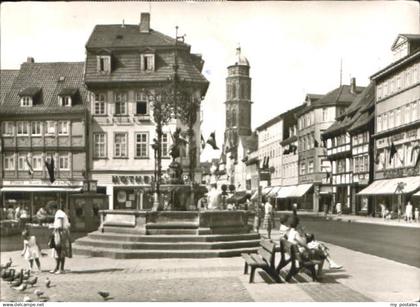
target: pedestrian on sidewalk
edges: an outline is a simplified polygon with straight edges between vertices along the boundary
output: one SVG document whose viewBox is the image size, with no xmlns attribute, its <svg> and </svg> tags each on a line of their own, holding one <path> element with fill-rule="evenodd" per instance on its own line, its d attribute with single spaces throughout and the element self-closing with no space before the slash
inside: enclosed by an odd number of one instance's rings
<svg viewBox="0 0 420 307">
<path fill-rule="evenodd" d="M 21 253 L 22 256 L 28 261 L 29 267 L 29 271 L 32 272 L 33 268 L 33 262 L 35 261 L 36 264 L 39 272 L 41 272 L 41 266 L 39 258 L 40 258 L 41 252 L 41 251 L 37 243 L 36 238 L 33 234 L 31 237 L 29 230 L 25 229 L 22 233 L 24 247 Z"/>
<path fill-rule="evenodd" d="M 297 212 L 298 204 L 297 203 L 293 203 L 292 207 L 292 211 L 294 216 L 297 216 Z"/>
<path fill-rule="evenodd" d="M 339 217 L 342 213 L 342 207 L 340 202 L 339 201 L 336 205 L 336 212 L 338 216 L 339 214 Z"/>
<path fill-rule="evenodd" d="M 417 207 L 414 212 L 415 222 L 418 223 L 419 221 L 419 210 Z"/>
<path fill-rule="evenodd" d="M 267 231 L 268 238 L 271 239 L 271 231 L 273 226 L 274 218 L 273 208 L 271 204 L 271 198 L 269 197 L 268 196 L 265 200 L 263 197 L 264 207 L 264 227 Z"/>
<path fill-rule="evenodd" d="M 406 217 L 406 221 L 410 223 L 412 222 L 413 210 L 413 208 L 410 201 L 408 201 L 408 204 L 407 202 L 405 213 Z"/>
<path fill-rule="evenodd" d="M 54 218 L 52 237 L 54 242 L 53 245 L 52 255 L 56 262 L 56 268 L 49 273 L 62 274 L 64 273 L 65 257 L 71 258 L 72 254 L 70 232 L 70 225 L 68 216 L 61 208 L 56 211 Z M 50 206 L 54 209 L 57 209 L 58 207 L 56 203 L 54 203 Z"/>
</svg>

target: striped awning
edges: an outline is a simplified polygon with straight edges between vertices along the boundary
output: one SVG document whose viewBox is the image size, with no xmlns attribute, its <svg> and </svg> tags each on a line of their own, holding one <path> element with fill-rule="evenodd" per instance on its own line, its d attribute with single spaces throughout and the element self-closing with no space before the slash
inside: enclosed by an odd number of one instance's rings
<svg viewBox="0 0 420 307">
<path fill-rule="evenodd" d="M 304 196 L 309 190 L 312 186 L 314 184 L 300 184 L 302 185 L 285 186 L 280 189 L 277 194 L 277 198 L 283 198 L 281 199 L 290 198 L 298 198 Z"/>
<path fill-rule="evenodd" d="M 358 193 L 357 195 L 363 195 L 367 196 L 372 195 L 389 195 L 401 193 L 406 194 L 414 192 L 420 188 L 420 176 L 414 176 L 410 177 L 406 177 L 381 180 L 377 180 L 372 183 L 367 187 Z M 400 192 L 396 189 L 400 183 L 403 183 L 404 188 Z"/>
</svg>

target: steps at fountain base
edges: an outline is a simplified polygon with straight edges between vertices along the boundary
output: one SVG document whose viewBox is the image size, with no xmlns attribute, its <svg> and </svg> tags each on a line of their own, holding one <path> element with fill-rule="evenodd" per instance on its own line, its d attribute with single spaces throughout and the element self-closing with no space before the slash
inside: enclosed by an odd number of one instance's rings
<svg viewBox="0 0 420 307">
<path fill-rule="evenodd" d="M 227 257 L 238 256 L 242 253 L 247 252 L 256 252 L 259 246 L 260 238 L 259 234 L 253 233 L 221 235 L 144 235 L 113 233 L 103 233 L 96 231 L 83 238 L 78 239 L 73 246 L 73 254 L 95 257 L 107 257 L 119 259 L 148 258 L 196 258 L 219 257 Z"/>
<path fill-rule="evenodd" d="M 98 248 L 87 246 L 78 246 L 73 249 L 75 254 L 78 255 L 93 257 L 104 257 L 116 259 L 148 259 L 171 258 L 201 258 L 224 257 L 230 257 L 239 256 L 243 253 L 255 253 L 259 247 L 238 248 L 236 249 L 200 250 L 129 250 L 117 248 Z"/>
</svg>

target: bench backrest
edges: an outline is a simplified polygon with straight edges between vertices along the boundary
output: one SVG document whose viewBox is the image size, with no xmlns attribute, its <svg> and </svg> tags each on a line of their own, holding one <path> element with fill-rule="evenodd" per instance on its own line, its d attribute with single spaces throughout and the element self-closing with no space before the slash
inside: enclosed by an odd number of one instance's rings
<svg viewBox="0 0 420 307">
<path fill-rule="evenodd" d="M 268 263 L 270 264 L 270 266 L 274 267 L 275 257 L 275 243 L 270 240 L 265 240 L 261 241 L 259 250 L 258 251 L 259 255 Z"/>
<path fill-rule="evenodd" d="M 280 249 L 281 257 L 283 257 L 287 254 L 289 255 L 292 261 L 301 261 L 302 258 L 301 257 L 297 244 L 291 242 L 284 238 L 281 238 L 280 241 Z"/>
</svg>

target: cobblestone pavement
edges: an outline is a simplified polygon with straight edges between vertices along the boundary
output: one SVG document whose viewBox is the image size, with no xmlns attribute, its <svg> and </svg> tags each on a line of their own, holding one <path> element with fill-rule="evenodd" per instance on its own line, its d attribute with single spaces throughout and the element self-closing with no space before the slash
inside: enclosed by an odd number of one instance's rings
<svg viewBox="0 0 420 307">
<path fill-rule="evenodd" d="M 66 267 L 70 270 L 62 275 L 54 275 L 47 272 L 54 266 L 54 260 L 45 256 L 41 260 L 44 271 L 37 274 L 39 280 L 38 284 L 22 293 L 10 288 L 4 281 L 0 281 L 1 301 L 21 301 L 26 294 L 35 300 L 34 289 L 39 289 L 47 295 L 51 301 L 102 301 L 97 291 L 110 291 L 112 301 L 158 301 L 162 302 L 173 301 L 191 301 L 208 302 L 212 301 L 229 302 L 250 302 L 254 301 L 269 302 L 320 302 L 409 301 L 418 300 L 420 273 L 419 269 L 378 257 L 368 255 L 332 245 L 328 245 L 336 261 L 344 265 L 344 270 L 336 271 L 325 270 L 320 283 L 312 282 L 308 276 L 303 275 L 288 283 L 276 284 L 262 272 L 258 270 L 253 284 L 248 284 L 249 276 L 243 274 L 243 261 L 241 257 L 227 258 L 192 259 L 120 259 L 94 258 L 78 256 L 67 260 Z M 13 260 L 15 268 L 26 267 L 26 263 L 18 252 L 1 252 L 1 262 L 5 263 L 10 256 Z M 53 287 L 48 290 L 45 286 L 46 277 L 51 279 Z"/>
</svg>

